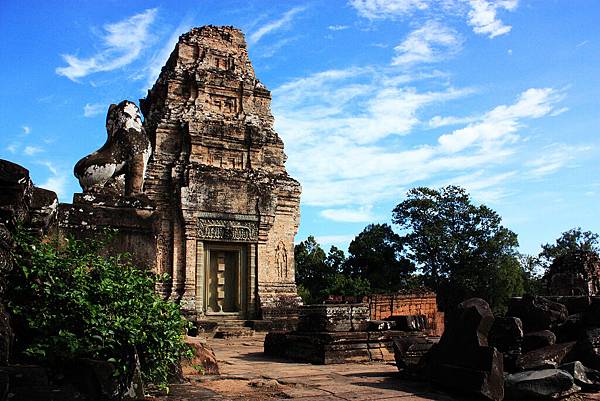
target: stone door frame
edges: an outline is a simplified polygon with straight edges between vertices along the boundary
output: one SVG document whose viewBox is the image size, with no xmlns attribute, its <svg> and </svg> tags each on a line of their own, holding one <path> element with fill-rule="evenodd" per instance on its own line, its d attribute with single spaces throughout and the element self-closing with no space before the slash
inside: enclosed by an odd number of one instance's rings
<svg viewBox="0 0 600 401">
<path fill-rule="evenodd" d="M 254 277 L 255 276 L 252 270 L 254 264 L 251 260 L 251 254 L 252 244 L 244 243 L 229 243 L 214 241 L 203 241 L 199 240 L 197 243 L 197 267 L 196 271 L 197 275 L 197 301 L 196 310 L 198 314 L 208 317 L 217 317 L 246 319 L 250 317 L 254 308 L 251 303 L 255 298 L 250 292 L 253 287 Z M 239 274 L 238 285 L 240 309 L 238 312 L 213 312 L 209 311 L 209 280 L 211 251 L 238 252 Z"/>
</svg>

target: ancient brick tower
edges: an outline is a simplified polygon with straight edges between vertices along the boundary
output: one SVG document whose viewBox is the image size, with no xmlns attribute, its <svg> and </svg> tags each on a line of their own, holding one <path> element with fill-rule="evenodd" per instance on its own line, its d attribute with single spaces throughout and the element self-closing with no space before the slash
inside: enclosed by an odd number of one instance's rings
<svg viewBox="0 0 600 401">
<path fill-rule="evenodd" d="M 282 141 L 273 128 L 273 117 L 270 110 L 270 93 L 256 77 L 249 59 L 243 34 L 235 28 L 207 26 L 193 29 L 182 36 L 155 84 L 141 104 L 145 127 L 153 146 L 153 155 L 148 165 L 144 191 L 155 204 L 159 218 L 159 236 L 157 242 L 156 271 L 169 273 L 173 278 L 172 288 L 163 288 L 164 293 L 180 299 L 185 310 L 195 310 L 197 315 L 238 315 L 244 318 L 256 316 L 258 305 L 266 310 L 283 300 L 297 297 L 294 276 L 293 243 L 299 224 L 300 184 L 287 175 Z"/>
<path fill-rule="evenodd" d="M 98 228 L 113 227 L 120 231 L 110 250 L 131 252 L 136 263 L 149 266 L 159 273 L 168 273 L 172 280 L 157 289 L 164 295 L 181 302 L 183 310 L 192 318 L 227 318 L 242 319 L 275 318 L 286 306 L 298 304 L 294 275 L 293 242 L 299 223 L 300 184 L 287 175 L 282 141 L 273 128 L 273 117 L 270 110 L 270 92 L 256 78 L 249 59 L 243 34 L 233 27 L 204 26 L 183 34 L 155 84 L 140 104 L 144 119 L 143 125 L 137 106 L 128 100 L 110 107 L 107 119 L 108 140 L 102 148 L 81 160 L 74 169 L 85 193 L 74 195 L 73 205 L 62 204 L 60 208 L 60 231 L 82 237 L 94 235 Z"/>
</svg>

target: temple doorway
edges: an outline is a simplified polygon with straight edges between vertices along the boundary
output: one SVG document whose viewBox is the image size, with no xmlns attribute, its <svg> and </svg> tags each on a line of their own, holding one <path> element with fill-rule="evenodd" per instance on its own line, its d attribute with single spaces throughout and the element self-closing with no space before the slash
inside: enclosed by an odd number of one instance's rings
<svg viewBox="0 0 600 401">
<path fill-rule="evenodd" d="M 205 302 L 207 315 L 235 315 L 243 317 L 246 307 L 245 303 L 246 297 L 247 275 L 246 251 L 244 246 L 226 245 L 215 244 L 207 246 L 206 257 L 206 283 Z"/>
</svg>

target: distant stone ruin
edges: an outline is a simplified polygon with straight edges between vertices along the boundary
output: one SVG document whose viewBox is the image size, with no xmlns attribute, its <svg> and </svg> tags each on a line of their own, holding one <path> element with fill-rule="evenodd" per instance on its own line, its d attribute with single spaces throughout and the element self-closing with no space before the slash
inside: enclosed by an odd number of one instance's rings
<svg viewBox="0 0 600 401">
<path fill-rule="evenodd" d="M 135 103 L 127 101 L 110 106 L 107 119 L 108 140 L 103 147 L 77 163 L 75 173 L 83 189 L 83 194 L 75 194 L 72 205 L 61 204 L 59 222 L 61 232 L 83 237 L 97 235 L 98 230 L 105 227 L 119 229 L 118 237 L 111 246 L 111 251 L 128 251 L 137 262 L 160 274 L 166 273 L 173 279 L 157 289 L 165 296 L 181 302 L 182 308 L 192 319 L 253 319 L 279 315 L 285 306 L 293 307 L 300 302 L 296 292 L 293 245 L 299 222 L 300 184 L 286 173 L 283 141 L 273 129 L 270 92 L 256 77 L 249 59 L 243 34 L 237 28 L 205 26 L 182 35 L 159 77 L 145 99 L 140 100 L 143 124 Z"/>
</svg>

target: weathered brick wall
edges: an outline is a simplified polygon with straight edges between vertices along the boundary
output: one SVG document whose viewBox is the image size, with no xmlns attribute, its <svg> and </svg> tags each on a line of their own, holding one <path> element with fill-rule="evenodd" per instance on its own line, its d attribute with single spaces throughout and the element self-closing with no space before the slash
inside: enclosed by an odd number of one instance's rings
<svg viewBox="0 0 600 401">
<path fill-rule="evenodd" d="M 429 329 L 427 334 L 437 336 L 441 336 L 444 330 L 444 316 L 443 312 L 438 311 L 435 293 L 418 293 L 414 294 L 375 294 L 367 297 L 366 302 L 368 302 L 371 320 L 382 320 L 391 316 L 412 315 L 424 315 L 427 319 Z"/>
</svg>

